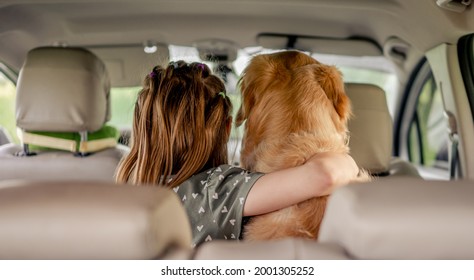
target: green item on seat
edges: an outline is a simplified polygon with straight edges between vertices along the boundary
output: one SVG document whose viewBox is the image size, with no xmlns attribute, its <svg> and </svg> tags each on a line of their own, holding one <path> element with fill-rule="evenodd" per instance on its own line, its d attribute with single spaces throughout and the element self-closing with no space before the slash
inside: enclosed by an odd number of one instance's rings
<svg viewBox="0 0 474 280">
<path fill-rule="evenodd" d="M 87 137 L 88 135 L 88 141 L 98 140 L 102 139 L 111 138 L 118 140 L 120 134 L 118 130 L 113 126 L 105 125 L 100 130 L 93 132 L 88 132 Z M 68 140 L 72 140 L 76 141 L 76 148 L 78 151 L 79 147 L 81 138 L 79 132 L 45 132 L 29 131 L 29 133 L 45 136 Z M 30 150 L 56 150 L 48 147 L 39 146 L 30 144 L 29 146 Z"/>
</svg>

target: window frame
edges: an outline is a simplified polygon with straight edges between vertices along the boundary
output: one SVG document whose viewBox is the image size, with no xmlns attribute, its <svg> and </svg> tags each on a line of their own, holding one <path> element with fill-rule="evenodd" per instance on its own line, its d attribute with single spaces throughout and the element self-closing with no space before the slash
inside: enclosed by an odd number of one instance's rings
<svg viewBox="0 0 474 280">
<path fill-rule="evenodd" d="M 18 73 L 16 72 L 6 64 L 2 61 L 0 61 L 0 74 L 2 75 L 16 87 L 18 78 Z M 13 143 L 18 142 L 18 138 L 14 132 L 6 130 L 9 132 L 9 137 L 10 135 L 11 139 L 8 139 L 13 142 Z M 16 121 L 14 124 L 15 128 L 16 126 Z M 12 105 L 15 106 L 15 104 Z M 16 96 L 16 91 L 15 94 Z"/>
<path fill-rule="evenodd" d="M 1 61 L 0 62 L 0 72 L 16 86 L 18 77 L 18 75 L 20 75 L 7 65 Z"/>
<path fill-rule="evenodd" d="M 435 79 L 432 69 L 427 59 L 423 58 L 417 65 L 411 75 L 408 83 L 405 89 L 402 100 L 398 108 L 395 125 L 394 138 L 394 156 L 400 157 L 413 163 L 417 168 L 422 176 L 429 179 L 438 179 L 449 180 L 449 161 L 444 164 L 438 164 L 446 161 L 440 160 L 435 166 L 426 166 L 426 160 L 423 148 L 424 145 L 420 129 L 417 110 L 420 96 L 423 91 L 423 88 L 430 79 Z M 417 162 L 414 162 L 412 146 L 410 145 L 411 137 L 411 130 L 415 123 L 416 135 L 418 146 L 417 155 Z"/>
<path fill-rule="evenodd" d="M 473 122 L 474 124 L 474 33 L 460 38 L 458 44 L 458 52 L 459 64 L 461 72 L 462 78 L 469 102 Z"/>
</svg>

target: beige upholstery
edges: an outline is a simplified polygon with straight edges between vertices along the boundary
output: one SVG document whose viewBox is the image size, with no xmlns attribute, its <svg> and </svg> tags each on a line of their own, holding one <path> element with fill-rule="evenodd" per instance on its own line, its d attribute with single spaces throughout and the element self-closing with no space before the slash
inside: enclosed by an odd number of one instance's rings
<svg viewBox="0 0 474 280">
<path fill-rule="evenodd" d="M 17 126 L 23 129 L 33 131 L 95 131 L 101 128 L 110 118 L 109 102 L 110 82 L 104 63 L 92 53 L 84 49 L 74 48 L 43 47 L 35 49 L 29 52 L 19 75 L 17 86 L 16 112 Z"/>
<path fill-rule="evenodd" d="M 321 228 L 319 239 L 320 243 L 336 243 L 343 247 L 351 258 L 360 259 L 474 259 L 474 225 L 473 221 L 474 213 L 474 181 L 426 181 L 417 178 L 401 177 L 392 177 L 366 184 L 346 186 L 338 190 L 331 196 Z"/>
<path fill-rule="evenodd" d="M 189 258 L 191 253 L 191 231 L 185 211 L 173 191 L 153 186 L 137 186 L 90 182 L 84 183 L 68 181 L 43 183 L 19 181 L 0 182 L 0 259 L 124 259 Z"/>
<path fill-rule="evenodd" d="M 233 259 L 250 260 L 263 260 L 267 259 L 276 260 L 293 260 L 316 259 L 322 260 L 327 259 L 333 260 L 348 259 L 343 248 L 335 244 L 326 244 L 318 243 L 314 241 L 297 238 L 286 238 L 288 239 L 279 240 L 252 242 L 218 241 L 203 243 L 196 251 L 194 259 L 201 260 L 210 260 L 214 259 L 223 260 Z"/>
<path fill-rule="evenodd" d="M 113 182 L 116 168 L 118 163 L 121 158 L 129 149 L 124 146 L 120 145 L 116 148 L 106 149 L 85 157 L 74 156 L 72 153 L 64 151 L 36 151 L 37 155 L 26 157 L 16 155 L 23 152 L 21 146 L 14 144 L 6 144 L 0 148 L 0 180 L 15 179 L 50 180 L 76 180 L 87 181 L 92 180 Z"/>
<path fill-rule="evenodd" d="M 87 133 L 95 131 L 103 127 L 106 121 L 110 119 L 109 100 L 110 84 L 106 68 L 100 59 L 89 51 L 79 48 L 42 47 L 30 51 L 20 72 L 17 87 L 16 112 L 17 126 L 24 131 L 57 132 Z M 21 156 L 25 146 L 11 144 L 0 147 L 0 179 L 13 179 L 18 178 L 60 180 L 68 179 L 112 181 L 118 163 L 128 148 L 124 146 L 115 146 L 113 137 L 107 148 L 86 157 L 78 157 L 72 152 L 66 152 L 58 150 L 35 150 L 36 155 L 30 156 Z"/>
<path fill-rule="evenodd" d="M 391 116 L 389 112 L 385 92 L 377 86 L 370 84 L 366 84 L 346 83 L 346 92 L 351 101 L 353 109 L 353 117 L 349 120 L 350 142 L 349 142 L 351 154 L 359 166 L 367 170 L 372 174 L 397 175 L 406 175 L 419 176 L 417 169 L 407 162 L 404 162 L 399 159 L 392 158 L 393 134 L 393 126 Z"/>
</svg>

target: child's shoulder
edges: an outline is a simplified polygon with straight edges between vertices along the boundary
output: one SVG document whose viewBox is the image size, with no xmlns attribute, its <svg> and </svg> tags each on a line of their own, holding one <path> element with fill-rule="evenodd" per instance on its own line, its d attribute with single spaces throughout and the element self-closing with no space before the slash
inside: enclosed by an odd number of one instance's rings
<svg viewBox="0 0 474 280">
<path fill-rule="evenodd" d="M 227 177 L 231 177 L 240 175 L 241 176 L 251 174 L 250 172 L 240 167 L 235 166 L 227 164 L 224 164 L 217 167 L 213 168 L 210 169 L 205 172 L 206 173 L 208 178 L 210 179 L 214 177 L 221 177 L 222 179 L 222 176 Z"/>
<path fill-rule="evenodd" d="M 211 169 L 206 172 L 207 175 L 206 180 L 209 185 L 221 185 L 219 186 L 231 185 L 232 188 L 237 186 L 249 184 L 252 185 L 256 179 L 263 175 L 262 173 L 253 173 L 239 167 L 230 165 L 222 165 Z"/>
<path fill-rule="evenodd" d="M 205 188 L 214 185 L 219 185 L 224 184 L 230 181 L 239 181 L 243 180 L 248 182 L 250 178 L 255 178 L 259 177 L 264 174 L 258 173 L 252 173 L 242 168 L 231 165 L 226 164 L 215 167 L 209 169 L 194 175 L 186 181 L 188 184 L 197 185 L 201 185 Z"/>
<path fill-rule="evenodd" d="M 236 199 L 236 197 L 245 197 L 248 192 L 258 178 L 264 174 L 260 173 L 251 173 L 242 168 L 230 165 L 220 165 L 220 166 L 206 170 L 193 176 L 184 182 L 179 186 L 175 187 L 174 191 L 182 197 L 183 201 L 191 196 L 194 200 L 198 199 L 213 199 L 217 198 Z"/>
</svg>

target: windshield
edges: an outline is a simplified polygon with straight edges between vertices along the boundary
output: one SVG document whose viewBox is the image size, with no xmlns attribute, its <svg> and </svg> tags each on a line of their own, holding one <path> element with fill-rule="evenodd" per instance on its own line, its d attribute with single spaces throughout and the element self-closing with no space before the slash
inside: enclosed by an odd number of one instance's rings
<svg viewBox="0 0 474 280">
<path fill-rule="evenodd" d="M 388 60 L 381 56 L 375 57 L 374 56 L 360 57 L 320 54 L 312 54 L 313 57 L 323 63 L 336 66 L 342 72 L 345 82 L 364 83 L 374 84 L 382 88 L 386 92 L 389 109 L 393 118 L 397 98 L 398 86 L 398 82 L 393 65 Z M 112 88 L 112 117 L 111 124 L 116 126 L 125 128 L 131 126 L 133 108 L 137 93 L 140 89 L 140 84 L 136 87 L 122 88 Z M 239 77 L 253 55 L 264 53 L 273 52 L 276 50 L 270 50 L 259 47 L 249 47 L 244 49 L 239 50 L 237 58 L 230 66 L 233 72 L 226 74 L 226 87 L 234 106 L 234 110 L 237 110 L 240 105 L 240 97 L 238 93 L 237 84 Z M 200 59 L 199 54 L 196 48 L 170 45 L 169 48 L 171 61 L 181 60 L 188 61 L 199 61 L 207 64 L 212 68 L 216 67 L 215 63 L 204 62 Z"/>
</svg>

